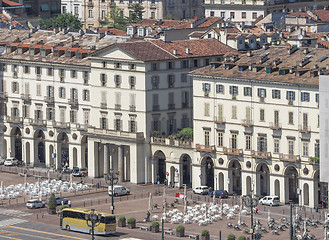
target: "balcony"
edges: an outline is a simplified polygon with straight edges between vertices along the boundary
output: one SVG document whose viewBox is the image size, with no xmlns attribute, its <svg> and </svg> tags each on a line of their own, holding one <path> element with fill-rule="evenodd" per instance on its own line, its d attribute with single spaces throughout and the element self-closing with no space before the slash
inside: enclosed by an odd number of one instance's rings
<svg viewBox="0 0 329 240">
<path fill-rule="evenodd" d="M 94 5 L 92 1 L 88 1 L 88 7 L 93 7 Z"/>
<path fill-rule="evenodd" d="M 101 102 L 101 106 L 100 104 L 101 109 L 106 109 L 107 107 L 107 103 Z"/>
<path fill-rule="evenodd" d="M 227 155 L 238 156 L 243 156 L 243 151 L 242 149 L 238 149 L 232 148 L 223 147 L 223 153 Z"/>
<path fill-rule="evenodd" d="M 15 71 L 13 73 L 13 78 L 18 78 L 18 73 L 19 72 Z"/>
<path fill-rule="evenodd" d="M 156 4 L 152 3 L 151 2 L 150 9 L 156 9 Z"/>
<path fill-rule="evenodd" d="M 21 94 L 21 99 L 25 101 L 30 101 L 31 99 L 31 98 L 30 94 Z"/>
<path fill-rule="evenodd" d="M 226 119 L 223 117 L 215 117 L 214 120 L 215 123 L 218 124 L 225 124 L 226 123 Z"/>
<path fill-rule="evenodd" d="M 168 109 L 170 110 L 171 109 L 175 109 L 175 104 L 168 104 Z"/>
<path fill-rule="evenodd" d="M 208 152 L 212 153 L 215 152 L 215 147 L 213 144 L 212 146 L 208 145 L 204 145 L 196 144 L 196 150 L 202 152 Z"/>
<path fill-rule="evenodd" d="M 189 107 L 189 103 L 185 102 L 182 103 L 182 108 L 188 108 Z"/>
<path fill-rule="evenodd" d="M 243 119 L 242 121 L 242 125 L 245 127 L 252 127 L 253 125 L 253 121 L 249 119 Z"/>
<path fill-rule="evenodd" d="M 70 123 L 68 122 L 59 122 L 53 121 L 52 123 L 54 128 L 67 129 L 71 128 L 70 127 Z"/>
<path fill-rule="evenodd" d="M 31 125 L 34 126 L 47 126 L 47 121 L 42 119 L 29 119 Z"/>
<path fill-rule="evenodd" d="M 121 110 L 121 104 L 115 104 L 115 110 Z"/>
<path fill-rule="evenodd" d="M 288 103 L 288 105 L 293 106 L 294 105 L 294 101 L 293 100 L 289 100 Z"/>
<path fill-rule="evenodd" d="M 23 122 L 23 118 L 22 117 L 14 116 L 8 116 L 7 115 L 6 120 L 8 123 L 13 123 L 18 124 Z"/>
<path fill-rule="evenodd" d="M 153 105 L 152 108 L 153 111 L 159 111 L 159 105 Z"/>
<path fill-rule="evenodd" d="M 70 98 L 69 100 L 68 98 L 68 104 L 72 106 L 70 107 L 78 106 L 78 99 L 74 99 Z"/>
<path fill-rule="evenodd" d="M 265 159 L 270 160 L 271 158 L 271 153 L 269 152 L 256 151 L 252 150 L 251 152 L 251 156 L 254 158 L 261 159 Z"/>
<path fill-rule="evenodd" d="M 44 99 L 45 102 L 49 104 L 49 103 L 51 104 L 55 103 L 53 102 L 55 101 L 53 96 L 45 96 Z"/>
<path fill-rule="evenodd" d="M 130 113 L 131 112 L 135 112 L 136 110 L 136 106 L 134 105 L 130 105 L 129 108 Z"/>
<path fill-rule="evenodd" d="M 299 132 L 303 133 L 308 134 L 312 131 L 311 130 L 310 126 L 303 125 L 299 125 Z"/>
<path fill-rule="evenodd" d="M 283 154 L 281 154 L 283 153 L 279 154 L 279 157 L 280 161 L 290 162 L 299 163 L 300 161 L 300 156 L 298 155 Z"/>
<path fill-rule="evenodd" d="M 275 123 L 271 122 L 270 124 L 270 128 L 273 130 L 281 130 L 282 128 L 282 127 L 281 123 Z"/>
</svg>

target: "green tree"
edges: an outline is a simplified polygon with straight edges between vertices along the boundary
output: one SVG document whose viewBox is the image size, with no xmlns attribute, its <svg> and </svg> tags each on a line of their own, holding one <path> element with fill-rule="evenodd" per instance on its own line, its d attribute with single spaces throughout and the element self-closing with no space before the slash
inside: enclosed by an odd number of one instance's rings
<svg viewBox="0 0 329 240">
<path fill-rule="evenodd" d="M 66 13 L 64 14 L 58 15 L 57 17 L 48 19 L 42 19 L 40 22 L 40 24 L 41 28 L 46 29 L 63 28 L 71 28 L 75 30 L 77 30 L 81 29 L 82 25 L 81 21 L 79 20 L 77 16 L 70 13 Z"/>
<path fill-rule="evenodd" d="M 123 16 L 121 12 L 122 10 L 116 6 L 115 5 L 111 8 L 110 12 L 109 17 L 111 21 L 107 21 L 112 23 L 113 27 L 121 30 L 126 31 L 126 27 L 128 23 L 127 19 Z"/>
<path fill-rule="evenodd" d="M 166 15 L 163 19 L 166 20 L 176 20 L 176 18 L 171 14 Z"/>
<path fill-rule="evenodd" d="M 185 128 L 179 131 L 179 132 L 175 134 L 174 138 L 182 141 L 192 141 L 193 139 L 193 129 L 191 128 Z"/>
<path fill-rule="evenodd" d="M 144 8 L 140 3 L 133 3 L 132 6 L 132 11 L 130 12 L 129 21 L 133 23 L 135 23 L 142 20 L 144 11 L 143 12 Z"/>
</svg>

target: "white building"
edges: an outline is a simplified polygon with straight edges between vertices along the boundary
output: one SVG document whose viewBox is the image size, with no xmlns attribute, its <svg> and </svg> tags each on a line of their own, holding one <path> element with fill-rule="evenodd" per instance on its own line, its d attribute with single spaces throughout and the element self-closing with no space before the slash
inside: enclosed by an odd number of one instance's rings
<svg viewBox="0 0 329 240">
<path fill-rule="evenodd" d="M 79 19 L 82 19 L 83 15 L 82 0 L 61 0 L 61 13 L 72 13 L 74 15 L 78 16 Z"/>
<path fill-rule="evenodd" d="M 268 49 L 256 50 L 251 54 L 239 56 L 227 56 L 224 62 L 213 63 L 207 67 L 193 71 L 193 95 L 194 109 L 200 109 L 194 112 L 194 146 L 196 151 L 193 160 L 193 186 L 205 185 L 220 189 L 227 189 L 230 193 L 264 195 L 278 195 L 284 204 L 291 200 L 312 207 L 317 205 L 325 193 L 325 186 L 319 182 L 319 104 L 318 75 L 326 71 L 328 50 L 319 49 L 304 49 L 281 47 L 272 47 Z"/>
</svg>

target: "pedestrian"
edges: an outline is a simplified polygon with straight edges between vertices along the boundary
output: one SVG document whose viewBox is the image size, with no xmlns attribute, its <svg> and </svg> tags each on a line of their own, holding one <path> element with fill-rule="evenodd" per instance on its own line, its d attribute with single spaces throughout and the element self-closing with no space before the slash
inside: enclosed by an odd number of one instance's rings
<svg viewBox="0 0 329 240">
<path fill-rule="evenodd" d="M 254 210 L 255 214 L 258 214 L 258 206 L 255 206 Z"/>
<path fill-rule="evenodd" d="M 64 201 L 62 199 L 61 204 L 62 205 L 64 205 Z"/>
<path fill-rule="evenodd" d="M 168 180 L 166 178 L 164 181 L 164 185 L 167 186 L 168 182 Z"/>
<path fill-rule="evenodd" d="M 71 200 L 68 201 L 69 208 L 71 208 Z"/>
<path fill-rule="evenodd" d="M 150 213 L 151 212 L 147 211 L 147 216 L 146 221 L 148 222 L 150 218 Z"/>
</svg>

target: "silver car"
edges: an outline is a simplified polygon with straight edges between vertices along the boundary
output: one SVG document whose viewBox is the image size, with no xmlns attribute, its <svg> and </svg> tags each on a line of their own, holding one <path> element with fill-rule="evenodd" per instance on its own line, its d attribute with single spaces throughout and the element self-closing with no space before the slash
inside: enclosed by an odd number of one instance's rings
<svg viewBox="0 0 329 240">
<path fill-rule="evenodd" d="M 28 200 L 26 204 L 26 207 L 31 209 L 36 208 L 41 208 L 45 207 L 45 203 L 42 201 L 35 199 L 31 199 L 33 200 Z"/>
<path fill-rule="evenodd" d="M 16 166 L 18 163 L 18 159 L 17 159 L 13 157 L 11 158 L 7 158 L 4 163 L 4 166 Z"/>
</svg>

